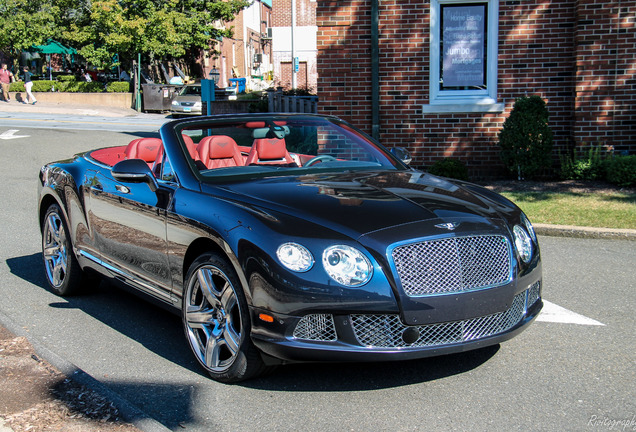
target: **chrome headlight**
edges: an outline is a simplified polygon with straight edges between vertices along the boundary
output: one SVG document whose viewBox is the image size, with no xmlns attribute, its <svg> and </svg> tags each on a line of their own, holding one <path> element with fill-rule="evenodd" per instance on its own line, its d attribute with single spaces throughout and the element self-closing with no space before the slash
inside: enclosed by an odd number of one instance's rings
<svg viewBox="0 0 636 432">
<path fill-rule="evenodd" d="M 521 213 L 521 220 L 527 231 L 535 244 L 537 244 L 537 239 L 536 234 L 533 227 L 531 223 L 527 217 L 524 213 Z"/>
<path fill-rule="evenodd" d="M 529 263 L 532 257 L 532 242 L 530 237 L 524 228 L 519 225 L 515 225 L 513 229 L 515 244 L 515 246 L 521 258 L 524 263 Z"/>
<path fill-rule="evenodd" d="M 177 100 L 173 100 L 171 104 L 173 106 L 179 106 L 180 104 Z"/>
<path fill-rule="evenodd" d="M 341 284 L 347 286 L 360 286 L 368 282 L 372 275 L 373 271 L 371 264 L 367 258 L 357 249 L 344 245 L 335 245 L 326 249 L 323 253 L 322 262 L 327 273 L 332 279 Z"/>
<path fill-rule="evenodd" d="M 296 272 L 305 272 L 311 269 L 315 260 L 309 250 L 299 244 L 289 242 L 291 243 L 285 243 L 279 246 L 276 252 L 276 254 L 280 262 L 287 268 Z"/>
<path fill-rule="evenodd" d="M 202 106 L 202 102 L 198 101 L 199 102 L 195 102 L 193 106 L 195 108 L 201 108 Z"/>
</svg>

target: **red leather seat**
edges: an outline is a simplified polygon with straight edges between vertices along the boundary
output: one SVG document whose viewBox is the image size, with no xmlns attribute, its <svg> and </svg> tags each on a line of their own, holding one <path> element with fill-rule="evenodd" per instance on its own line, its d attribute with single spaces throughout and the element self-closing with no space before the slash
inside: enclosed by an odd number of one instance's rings
<svg viewBox="0 0 636 432">
<path fill-rule="evenodd" d="M 185 134 L 182 134 L 183 139 L 185 143 L 189 153 L 192 158 L 196 161 L 200 160 L 200 157 L 197 150 L 197 144 L 194 143 L 193 139 L 189 136 Z"/>
<path fill-rule="evenodd" d="M 258 164 L 290 164 L 295 163 L 286 148 L 286 144 L 284 139 L 272 138 L 260 138 L 254 140 L 252 147 L 245 163 L 245 165 Z"/>
<path fill-rule="evenodd" d="M 126 159 L 141 159 L 148 163 L 151 168 L 154 163 L 158 155 L 162 150 L 162 141 L 158 138 L 139 138 L 130 142 L 124 151 Z"/>
<path fill-rule="evenodd" d="M 244 166 L 244 159 L 240 152 L 236 143 L 231 137 L 222 135 L 209 136 L 202 139 L 196 148 L 201 161 L 208 169 L 224 167 Z"/>
</svg>

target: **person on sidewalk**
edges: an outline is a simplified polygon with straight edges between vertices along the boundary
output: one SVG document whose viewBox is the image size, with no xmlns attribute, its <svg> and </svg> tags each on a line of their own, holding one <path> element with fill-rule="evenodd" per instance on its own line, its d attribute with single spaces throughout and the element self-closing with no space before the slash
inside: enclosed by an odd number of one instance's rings
<svg viewBox="0 0 636 432">
<path fill-rule="evenodd" d="M 10 100 L 9 90 L 11 81 L 13 77 L 13 73 L 7 69 L 7 64 L 3 62 L 0 71 L 0 84 L 2 89 L 2 93 L 4 101 L 8 103 Z"/>
<path fill-rule="evenodd" d="M 26 65 L 23 69 L 24 73 L 24 79 L 26 94 L 27 94 L 25 103 L 29 103 L 29 100 L 32 100 L 31 104 L 34 105 L 38 102 L 37 101 L 31 90 L 31 89 L 33 85 L 33 80 L 32 82 L 31 78 L 32 75 L 27 66 Z"/>
</svg>

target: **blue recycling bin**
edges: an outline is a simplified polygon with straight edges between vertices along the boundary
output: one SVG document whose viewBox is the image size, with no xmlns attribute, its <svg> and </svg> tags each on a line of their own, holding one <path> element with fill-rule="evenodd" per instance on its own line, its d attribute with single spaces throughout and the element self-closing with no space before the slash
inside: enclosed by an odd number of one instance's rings
<svg viewBox="0 0 636 432">
<path fill-rule="evenodd" d="M 231 85 L 231 87 L 236 87 L 238 93 L 245 93 L 246 89 L 246 78 L 230 78 L 229 81 Z"/>
</svg>

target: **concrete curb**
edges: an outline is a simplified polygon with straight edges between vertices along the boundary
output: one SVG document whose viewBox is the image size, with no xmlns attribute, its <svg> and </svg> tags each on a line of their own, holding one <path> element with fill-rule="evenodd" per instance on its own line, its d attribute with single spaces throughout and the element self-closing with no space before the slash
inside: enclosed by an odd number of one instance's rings
<svg viewBox="0 0 636 432">
<path fill-rule="evenodd" d="M 564 225 L 533 224 L 536 233 L 539 235 L 576 238 L 597 239 L 620 240 L 625 240 L 636 241 L 636 230 L 630 229 L 616 229 L 589 227 L 584 227 Z"/>
<path fill-rule="evenodd" d="M 37 354 L 61 372 L 70 379 L 100 394 L 109 400 L 116 406 L 124 420 L 132 424 L 143 432 L 171 432 L 171 430 L 142 411 L 127 400 L 81 369 L 77 366 L 56 354 L 34 339 L 21 327 L 14 323 L 10 318 L 0 311 L 0 324 L 15 335 L 24 337 L 30 342 Z M 0 419 L 0 432 L 5 428 L 9 429 Z"/>
</svg>

